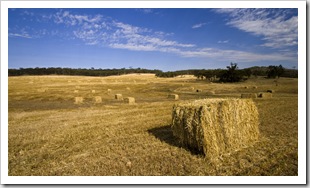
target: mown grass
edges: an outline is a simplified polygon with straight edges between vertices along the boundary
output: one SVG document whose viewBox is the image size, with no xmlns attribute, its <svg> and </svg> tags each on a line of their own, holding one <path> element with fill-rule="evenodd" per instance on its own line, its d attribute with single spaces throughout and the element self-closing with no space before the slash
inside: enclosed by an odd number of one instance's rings
<svg viewBox="0 0 310 188">
<path fill-rule="evenodd" d="M 210 83 L 198 81 L 191 77 L 181 78 L 156 78 L 152 75 L 127 75 L 125 76 L 113 76 L 104 78 L 96 77 L 37 76 L 9 77 L 9 143 L 9 176 L 43 176 L 66 175 L 97 176 L 114 175 L 118 176 L 137 175 L 166 176 L 183 175 L 190 176 L 197 175 L 202 176 L 215 175 L 219 176 L 234 175 L 269 176 L 276 175 L 298 175 L 298 114 L 297 79 L 280 78 L 277 87 L 273 79 L 254 78 L 242 83 L 232 84 Z M 170 127 L 172 106 L 179 101 L 168 100 L 167 95 L 171 93 L 180 94 L 180 100 L 190 100 L 203 98 L 228 97 L 240 97 L 240 93 L 264 91 L 268 89 L 276 90 L 271 99 L 255 99 L 254 101 L 258 108 L 260 116 L 260 141 L 248 148 L 221 156 L 220 163 L 215 165 L 206 160 L 203 155 L 182 147 L 173 136 Z M 115 93 L 122 93 L 124 97 L 135 97 L 137 105 L 129 105 L 113 99 Z M 74 105 L 74 96 L 80 96 L 85 98 L 85 103 L 80 105 Z M 92 96 L 102 96 L 103 104 L 93 104 Z M 47 90 L 43 92 L 37 90 L 43 88 Z M 209 94 L 208 91 L 215 91 L 215 94 Z M 203 90 L 197 93 L 195 88 Z M 73 91 L 79 89 L 79 94 Z M 106 91 L 112 89 L 111 94 Z M 248 85 L 248 89 L 243 88 Z"/>
</svg>

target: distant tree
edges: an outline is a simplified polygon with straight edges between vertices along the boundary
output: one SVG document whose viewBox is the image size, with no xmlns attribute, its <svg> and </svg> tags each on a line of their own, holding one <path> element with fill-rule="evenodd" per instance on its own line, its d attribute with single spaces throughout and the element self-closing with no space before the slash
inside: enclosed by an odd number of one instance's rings
<svg viewBox="0 0 310 188">
<path fill-rule="evenodd" d="M 280 78 L 280 76 L 282 76 L 284 72 L 284 67 L 283 69 L 282 65 L 278 65 L 280 66 L 270 66 L 268 67 L 267 76 L 269 78 L 276 78 L 276 77 Z"/>
<path fill-rule="evenodd" d="M 230 66 L 227 66 L 227 70 L 225 71 L 223 71 L 222 75 L 220 77 L 220 81 L 223 82 L 238 82 L 242 80 L 242 74 L 238 69 L 237 63 L 231 63 Z"/>
</svg>

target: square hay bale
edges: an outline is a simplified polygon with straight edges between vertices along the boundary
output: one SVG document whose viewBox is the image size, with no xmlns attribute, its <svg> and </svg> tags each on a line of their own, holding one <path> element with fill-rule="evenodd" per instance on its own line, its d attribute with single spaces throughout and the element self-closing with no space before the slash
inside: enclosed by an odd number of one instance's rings
<svg viewBox="0 0 310 188">
<path fill-rule="evenodd" d="M 246 94 L 241 94 L 241 98 L 257 98 L 257 94 L 255 93 L 244 93 Z"/>
<path fill-rule="evenodd" d="M 96 93 L 96 91 L 94 90 L 92 90 L 92 93 Z"/>
<path fill-rule="evenodd" d="M 179 100 L 179 95 L 175 94 L 169 94 L 168 96 L 168 100 L 169 99 Z"/>
<path fill-rule="evenodd" d="M 268 92 L 266 93 L 274 93 L 275 91 L 270 89 L 266 91 Z"/>
<path fill-rule="evenodd" d="M 272 98 L 272 93 L 268 93 L 262 92 L 263 93 L 259 93 L 258 96 L 260 98 Z"/>
<path fill-rule="evenodd" d="M 115 99 L 119 100 L 123 100 L 123 98 L 122 94 L 115 94 Z"/>
<path fill-rule="evenodd" d="M 82 104 L 84 99 L 82 98 L 84 97 L 75 97 L 75 101 L 74 104 Z"/>
<path fill-rule="evenodd" d="M 100 96 L 95 96 L 94 99 L 94 103 L 102 103 L 102 97 Z"/>
<path fill-rule="evenodd" d="M 125 99 L 124 97 L 124 102 L 125 102 L 129 104 L 135 104 L 135 98 L 131 97 L 126 97 Z"/>
<path fill-rule="evenodd" d="M 217 162 L 221 155 L 235 151 L 251 145 L 259 139 L 259 116 L 257 108 L 252 99 L 204 99 L 202 100 L 197 100 L 192 102 L 182 103 L 174 105 L 172 113 L 172 127 L 173 135 L 178 138 L 183 145 L 205 154 L 206 158 L 213 162 Z"/>
<path fill-rule="evenodd" d="M 209 95 L 214 95 L 215 93 L 215 91 L 211 90 L 212 91 L 207 91 L 206 94 Z"/>
</svg>

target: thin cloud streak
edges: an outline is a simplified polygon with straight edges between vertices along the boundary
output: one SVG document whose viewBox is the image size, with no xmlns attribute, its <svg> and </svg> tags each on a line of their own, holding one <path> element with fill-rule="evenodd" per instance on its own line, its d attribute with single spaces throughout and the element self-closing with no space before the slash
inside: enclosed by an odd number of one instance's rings
<svg viewBox="0 0 310 188">
<path fill-rule="evenodd" d="M 198 23 L 200 24 L 196 24 L 192 26 L 192 29 L 195 29 L 200 28 L 205 25 L 207 24 L 205 23 Z"/>
<path fill-rule="evenodd" d="M 282 48 L 294 46 L 297 46 L 298 42 L 298 16 L 293 16 L 289 19 L 287 18 L 288 10 L 276 11 L 269 9 L 215 9 L 215 12 L 223 14 L 227 14 L 230 16 L 230 20 L 227 23 L 227 25 L 234 27 L 246 32 L 251 33 L 256 36 L 262 36 L 264 41 L 266 41 L 262 46 L 266 47 L 275 48 Z"/>
</svg>

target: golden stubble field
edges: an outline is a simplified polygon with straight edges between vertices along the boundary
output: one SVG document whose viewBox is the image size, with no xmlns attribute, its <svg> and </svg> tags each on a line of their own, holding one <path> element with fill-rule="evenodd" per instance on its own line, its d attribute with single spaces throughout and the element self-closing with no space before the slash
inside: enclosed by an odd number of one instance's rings
<svg viewBox="0 0 310 188">
<path fill-rule="evenodd" d="M 276 83 L 274 79 L 252 78 L 245 82 L 233 84 L 209 83 L 205 81 L 198 81 L 192 76 L 173 78 L 157 78 L 152 74 L 133 74 L 121 76 L 99 77 L 71 76 L 31 76 L 9 77 L 8 142 L 9 176 L 63 176 L 68 175 L 91 176 L 173 176 L 177 175 L 196 176 L 225 176 L 229 175 L 254 176 L 298 176 L 298 80 L 291 78 L 280 78 Z M 267 99 L 253 99 L 258 108 L 260 121 L 260 139 L 253 146 L 221 156 L 219 164 L 212 164 L 202 155 L 180 145 L 177 139 L 173 137 L 170 127 L 172 110 L 173 105 L 181 101 L 208 98 L 226 98 L 235 97 L 240 98 L 240 93 L 257 93 L 269 89 L 274 89 L 273 98 Z M 131 105 L 114 99 L 114 95 L 119 93 L 126 97 L 134 97 L 137 104 Z M 180 100 L 176 101 L 167 98 L 168 94 L 174 94 L 180 95 Z M 84 97 L 84 104 L 74 104 L 74 97 Z M 101 96 L 103 102 L 95 104 L 93 100 L 94 96 Z"/>
</svg>

